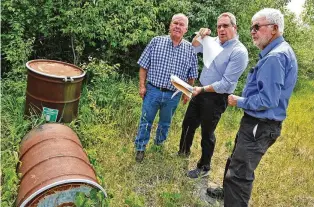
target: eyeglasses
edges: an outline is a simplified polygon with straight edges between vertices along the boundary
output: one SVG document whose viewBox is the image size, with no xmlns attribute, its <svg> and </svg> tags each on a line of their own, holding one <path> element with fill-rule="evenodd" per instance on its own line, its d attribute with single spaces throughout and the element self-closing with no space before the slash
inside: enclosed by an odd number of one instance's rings
<svg viewBox="0 0 314 207">
<path fill-rule="evenodd" d="M 262 26 L 266 26 L 273 25 L 275 24 L 266 24 L 262 25 L 256 24 L 250 27 L 250 31 L 254 30 L 252 31 L 257 32 Z"/>
<path fill-rule="evenodd" d="M 231 24 L 220 24 L 222 25 L 217 25 L 217 29 L 225 28 L 223 29 L 225 29 L 231 26 Z"/>
</svg>

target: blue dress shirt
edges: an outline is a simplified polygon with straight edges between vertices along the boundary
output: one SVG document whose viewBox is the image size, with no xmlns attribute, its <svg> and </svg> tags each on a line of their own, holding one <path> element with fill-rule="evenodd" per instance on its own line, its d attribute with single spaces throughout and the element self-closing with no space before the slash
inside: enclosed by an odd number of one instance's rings
<svg viewBox="0 0 314 207">
<path fill-rule="evenodd" d="M 250 115 L 257 118 L 266 118 L 272 120 L 283 121 L 286 117 L 286 111 L 289 99 L 291 95 L 297 79 L 297 73 L 298 69 L 296 57 L 292 49 L 282 36 L 280 36 L 274 40 L 261 51 L 259 55 L 259 60 L 257 64 L 248 75 L 246 85 L 243 91 L 242 97 L 237 102 L 237 106 L 244 109 L 245 112 Z"/>
<path fill-rule="evenodd" d="M 238 39 L 238 36 L 232 39 L 227 41 L 221 45 L 223 48 L 222 52 L 216 57 L 208 68 L 204 66 L 200 77 L 200 81 L 203 86 L 208 85 L 212 85 L 216 93 L 220 93 L 221 94 L 225 93 L 229 94 L 233 93 L 237 85 L 239 78 L 244 71 L 247 66 L 248 62 L 248 52 L 246 48 Z M 204 51 L 202 45 L 194 48 L 197 53 Z M 219 42 L 219 40 L 217 37 L 216 41 Z"/>
<path fill-rule="evenodd" d="M 143 68 L 147 70 L 147 80 L 155 86 L 169 89 L 170 90 L 174 91 L 177 89 L 171 84 L 170 77 L 172 74 L 177 76 L 181 79 L 187 82 L 189 78 L 190 79 L 196 79 L 198 76 L 197 68 L 198 68 L 197 58 L 193 46 L 189 42 L 183 39 L 182 40 L 179 45 L 175 47 L 169 35 L 165 36 L 159 36 L 152 39 L 145 49 L 137 63 Z"/>
</svg>

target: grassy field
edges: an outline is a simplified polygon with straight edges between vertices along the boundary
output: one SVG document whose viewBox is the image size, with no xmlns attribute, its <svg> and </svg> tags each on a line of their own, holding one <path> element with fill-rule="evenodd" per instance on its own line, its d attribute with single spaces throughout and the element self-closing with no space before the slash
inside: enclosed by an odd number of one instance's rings
<svg viewBox="0 0 314 207">
<path fill-rule="evenodd" d="M 102 173 L 109 193 L 112 197 L 112 206 L 121 206 L 125 204 L 132 206 L 219 206 L 219 202 L 206 199 L 204 195 L 206 186 L 210 181 L 221 185 L 225 162 L 232 149 L 234 138 L 238 128 L 242 112 L 229 109 L 223 116 L 217 130 L 217 147 L 214 154 L 211 174 L 209 179 L 190 180 L 185 176 L 186 170 L 195 166 L 200 156 L 200 131 L 197 132 L 190 160 L 185 160 L 176 156 L 181 130 L 181 122 L 185 111 L 185 107 L 180 106 L 174 118 L 169 138 L 163 149 L 159 149 L 150 143 L 146 155 L 145 161 L 141 164 L 135 163 L 134 158 L 133 140 L 136 133 L 136 128 L 122 138 L 113 134 L 104 136 L 104 141 L 102 145 L 97 145 L 98 156 L 103 158 L 100 162 L 103 167 Z M 264 157 L 257 170 L 251 204 L 253 206 L 314 206 L 314 141 L 312 137 L 314 133 L 314 104 L 310 103 L 310 98 L 313 94 L 313 83 L 300 91 L 292 97 L 289 109 L 289 115 L 283 126 L 282 135 Z M 124 117 L 131 120 L 131 117 Z"/>
<path fill-rule="evenodd" d="M 80 114 L 77 120 L 69 124 L 77 133 L 95 168 L 100 181 L 108 193 L 108 206 L 221 206 L 220 201 L 209 199 L 205 194 L 206 187 L 211 182 L 221 186 L 225 162 L 231 151 L 242 113 L 241 110 L 230 108 L 224 113 L 216 131 L 217 143 L 213 158 L 212 167 L 209 178 L 193 180 L 189 179 L 185 176 L 186 170 L 195 167 L 201 152 L 200 141 L 200 130 L 197 131 L 190 158 L 186 159 L 176 156 L 181 132 L 181 124 L 186 108 L 180 104 L 173 120 L 168 139 L 162 149 L 152 145 L 156 124 L 153 128 L 150 142 L 147 148 L 145 160 L 141 164 L 135 163 L 133 141 L 135 137 L 141 109 L 141 100 L 137 93 L 137 82 L 110 76 L 99 81 L 97 85 L 92 85 L 83 89 L 80 105 Z M 256 172 L 251 202 L 251 206 L 314 206 L 314 126 L 314 105 L 312 101 L 314 97 L 314 81 L 303 81 L 297 88 L 291 100 L 288 112 L 288 117 L 283 126 L 282 134 L 278 140 L 270 149 L 262 160 Z M 42 123 L 41 119 L 34 117 L 31 121 L 23 119 L 23 109 L 25 89 L 25 82 L 13 81 L 4 81 L 2 85 L 1 146 L 1 169 L 2 177 L 1 182 L 2 206 L 12 206 L 16 197 L 19 179 L 15 172 L 15 167 L 18 160 L 18 146 L 20 141 L 31 128 Z"/>
</svg>

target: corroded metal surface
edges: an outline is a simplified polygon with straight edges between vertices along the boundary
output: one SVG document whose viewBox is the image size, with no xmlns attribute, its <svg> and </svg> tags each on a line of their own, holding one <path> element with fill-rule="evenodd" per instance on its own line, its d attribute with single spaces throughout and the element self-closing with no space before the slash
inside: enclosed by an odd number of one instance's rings
<svg viewBox="0 0 314 207">
<path fill-rule="evenodd" d="M 71 76 L 79 76 L 83 74 L 81 69 L 80 69 L 69 64 L 57 61 L 47 60 L 35 60 L 37 61 L 32 61 L 28 64 L 30 68 L 32 68 L 35 72 L 40 73 L 42 73 L 46 75 L 57 76 L 63 77 L 64 76 L 68 77 Z"/>
<path fill-rule="evenodd" d="M 62 204 L 61 199 L 66 203 L 73 202 L 75 192 L 84 192 L 88 189 L 97 188 L 104 191 L 97 183 L 95 171 L 90 164 L 87 156 L 83 149 L 78 137 L 69 127 L 61 124 L 52 123 L 42 125 L 30 131 L 22 140 L 20 148 L 20 165 L 18 169 L 21 176 L 20 186 L 17 201 L 17 206 L 19 206 L 27 201 L 27 206 L 37 206 L 36 203 L 47 203 L 47 199 L 51 200 L 58 199 L 58 206 Z M 58 196 L 53 195 L 55 192 Z"/>
<path fill-rule="evenodd" d="M 83 70 L 74 65 L 57 61 L 49 60 L 33 60 L 26 63 L 28 70 L 28 75 L 26 95 L 25 114 L 29 116 L 33 114 L 41 114 L 44 107 L 58 111 L 57 120 L 55 121 L 70 122 L 77 116 L 82 83 L 85 73 Z"/>
</svg>

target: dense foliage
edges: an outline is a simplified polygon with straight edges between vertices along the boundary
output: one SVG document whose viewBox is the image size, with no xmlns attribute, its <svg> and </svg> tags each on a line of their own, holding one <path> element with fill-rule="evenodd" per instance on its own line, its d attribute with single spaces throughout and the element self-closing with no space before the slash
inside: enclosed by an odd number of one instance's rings
<svg viewBox="0 0 314 207">
<path fill-rule="evenodd" d="M 222 0 L 217 1 L 191 0 L 176 1 L 166 0 L 157 1 L 151 0 L 147 1 L 141 0 L 120 1 L 114 0 L 98 0 L 88 1 L 84 0 L 58 1 L 53 0 L 41 1 L 35 1 L 23 0 L 19 1 L 3 0 L 1 9 L 2 49 L 1 58 L 2 74 L 24 66 L 25 62 L 30 59 L 37 59 L 41 58 L 61 60 L 79 65 L 87 61 L 89 56 L 101 59 L 113 65 L 119 63 L 123 72 L 135 72 L 138 68 L 136 61 L 147 43 L 153 36 L 166 34 L 171 16 L 176 13 L 182 12 L 189 16 L 190 24 L 186 38 L 190 39 L 193 33 L 201 27 L 209 27 L 215 33 L 216 18 L 222 11 L 231 11 L 237 16 L 240 38 L 248 48 L 250 52 L 250 57 L 256 57 L 257 49 L 253 47 L 249 32 L 250 19 L 255 12 L 261 8 L 268 7 L 283 8 L 289 0 L 265 1 L 256 1 L 249 4 L 243 0 L 230 1 Z M 307 53 L 296 45 L 305 45 L 302 41 L 312 41 L 313 37 L 309 35 L 313 29 L 313 7 L 311 1 L 306 1 L 307 9 L 304 16 L 304 20 L 309 26 L 305 28 L 290 21 L 286 21 L 286 26 L 294 29 L 286 36 L 300 54 Z M 301 55 L 300 62 L 306 61 L 307 57 Z M 306 71 L 305 75 L 311 75 L 313 71 Z"/>
<path fill-rule="evenodd" d="M 26 60 L 42 58 L 62 60 L 76 64 L 84 63 L 89 56 L 96 57 L 103 60 L 108 61 L 112 64 L 120 63 L 126 71 L 133 68 L 140 53 L 152 37 L 157 35 L 166 34 L 171 17 L 174 13 L 183 12 L 193 17 L 189 20 L 194 23 L 198 27 L 212 22 L 220 11 L 214 8 L 219 8 L 220 4 L 216 3 L 205 9 L 201 9 L 203 4 L 186 0 L 180 2 L 168 0 L 158 1 L 145 1 L 141 0 L 121 1 L 112 0 L 88 1 L 83 0 L 77 1 L 30 1 L 28 0 L 16 1 L 7 0 L 2 2 L 2 41 L 3 45 L 2 68 L 4 72 L 11 70 L 24 64 Z"/>
<path fill-rule="evenodd" d="M 152 0 L 146 1 L 142 0 L 120 1 L 115 0 L 71 1 L 33 1 L 25 0 L 19 1 L 3 0 L 2 5 L 1 25 L 2 33 L 1 72 L 4 77 L 8 76 L 8 72 L 12 73 L 25 71 L 25 61 L 33 59 L 53 59 L 73 63 L 77 65 L 88 64 L 88 58 L 97 58 L 111 65 L 120 64 L 120 72 L 134 75 L 138 70 L 137 59 L 151 38 L 157 35 L 167 34 L 170 19 L 173 14 L 181 12 L 186 14 L 189 18 L 189 30 L 185 38 L 191 40 L 193 33 L 201 27 L 209 27 L 216 34 L 216 18 L 221 12 L 228 11 L 236 14 L 240 39 L 249 49 L 250 67 L 256 62 L 258 49 L 252 45 L 249 29 L 251 17 L 258 10 L 265 7 L 272 7 L 281 9 L 286 15 L 286 28 L 284 36 L 291 44 L 297 53 L 299 64 L 302 68 L 300 76 L 306 78 L 310 78 L 314 76 L 313 62 L 314 58 L 312 47 L 306 47 L 313 42 L 313 1 L 306 1 L 306 8 L 303 15 L 304 23 L 296 19 L 293 15 L 283 8 L 289 0 L 263 1 L 255 1 L 250 4 L 243 0 L 229 1 L 225 0 L 211 1 L 197 0 L 193 1 L 189 0 L 177 1 L 166 0 L 156 1 Z M 244 84 L 245 74 L 240 80 L 236 93 L 240 92 Z"/>
</svg>

